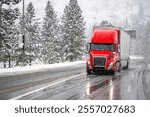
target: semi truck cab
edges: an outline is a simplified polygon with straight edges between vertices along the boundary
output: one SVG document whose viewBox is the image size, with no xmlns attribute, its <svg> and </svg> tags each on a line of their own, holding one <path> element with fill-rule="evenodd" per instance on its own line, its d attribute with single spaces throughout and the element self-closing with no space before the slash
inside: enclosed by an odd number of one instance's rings
<svg viewBox="0 0 150 117">
<path fill-rule="evenodd" d="M 87 48 L 88 56 L 86 62 L 86 68 L 87 74 L 90 74 L 94 72 L 109 72 L 113 74 L 117 71 L 120 71 L 121 69 L 121 54 L 120 45 L 121 47 L 120 38 L 121 38 L 120 33 L 120 29 L 116 28 L 102 28 L 98 29 L 95 29 L 92 36 L 91 41 L 92 42 L 88 43 Z"/>
</svg>

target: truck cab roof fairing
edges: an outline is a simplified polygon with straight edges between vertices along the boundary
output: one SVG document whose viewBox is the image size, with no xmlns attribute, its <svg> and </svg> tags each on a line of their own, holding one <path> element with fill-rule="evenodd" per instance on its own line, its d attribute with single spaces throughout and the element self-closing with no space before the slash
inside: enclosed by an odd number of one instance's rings
<svg viewBox="0 0 150 117">
<path fill-rule="evenodd" d="M 91 42 L 94 43 L 103 43 L 110 44 L 114 44 L 118 43 L 118 37 L 117 30 L 109 30 L 105 29 L 107 30 L 101 29 L 103 30 L 99 29 L 95 29 L 97 30 L 94 30 L 94 34 L 93 34 Z"/>
</svg>

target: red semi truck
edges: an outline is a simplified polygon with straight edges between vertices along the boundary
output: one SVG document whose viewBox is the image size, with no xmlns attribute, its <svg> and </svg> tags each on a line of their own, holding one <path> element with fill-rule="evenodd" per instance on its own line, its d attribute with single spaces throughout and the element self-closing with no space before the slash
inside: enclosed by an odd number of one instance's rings
<svg viewBox="0 0 150 117">
<path fill-rule="evenodd" d="M 87 74 L 90 74 L 94 72 L 109 72 L 113 74 L 117 71 L 119 71 L 124 67 L 128 68 L 129 62 L 129 53 L 130 37 L 125 31 L 120 28 L 110 28 L 112 27 L 105 28 L 107 27 L 103 28 L 102 27 L 100 28 L 95 28 L 91 39 L 87 46 L 88 56 L 86 63 L 86 68 Z"/>
</svg>

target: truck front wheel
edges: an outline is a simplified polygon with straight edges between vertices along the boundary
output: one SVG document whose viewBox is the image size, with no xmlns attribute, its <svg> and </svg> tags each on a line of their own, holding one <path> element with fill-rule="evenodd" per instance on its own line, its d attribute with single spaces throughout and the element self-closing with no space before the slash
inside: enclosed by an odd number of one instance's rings
<svg viewBox="0 0 150 117">
<path fill-rule="evenodd" d="M 110 74 L 114 75 L 115 73 L 116 72 L 112 70 L 111 69 Z"/>
<path fill-rule="evenodd" d="M 91 70 L 89 68 L 87 71 L 87 75 L 91 75 Z"/>
<path fill-rule="evenodd" d="M 121 70 L 121 62 L 117 62 L 117 71 L 120 72 Z"/>
</svg>

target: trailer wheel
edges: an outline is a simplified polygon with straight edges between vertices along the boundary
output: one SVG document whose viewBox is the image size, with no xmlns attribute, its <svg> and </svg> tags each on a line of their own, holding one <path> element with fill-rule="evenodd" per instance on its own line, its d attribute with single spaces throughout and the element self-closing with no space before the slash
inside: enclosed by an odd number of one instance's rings
<svg viewBox="0 0 150 117">
<path fill-rule="evenodd" d="M 126 68 L 128 69 L 129 65 L 129 59 L 127 62 Z"/>
</svg>

